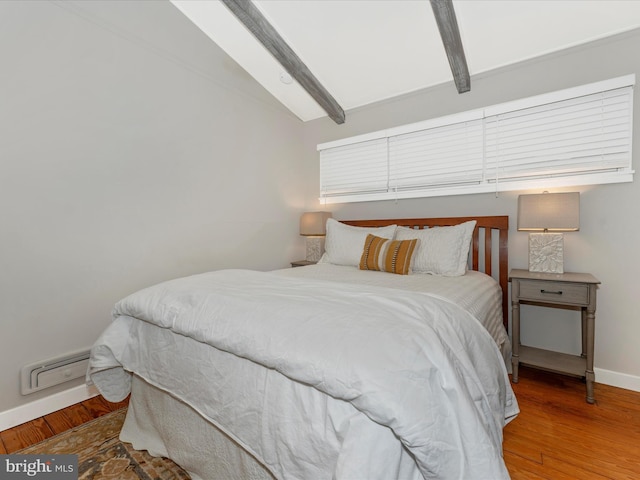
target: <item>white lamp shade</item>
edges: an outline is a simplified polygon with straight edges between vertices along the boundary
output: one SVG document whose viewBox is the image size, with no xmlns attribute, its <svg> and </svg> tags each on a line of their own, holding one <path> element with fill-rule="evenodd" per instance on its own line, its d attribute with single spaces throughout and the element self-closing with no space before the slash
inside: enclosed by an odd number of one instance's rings
<svg viewBox="0 0 640 480">
<path fill-rule="evenodd" d="M 322 236 L 326 234 L 326 225 L 327 219 L 332 217 L 331 212 L 304 212 L 300 219 L 300 235 L 307 236 Z"/>
<path fill-rule="evenodd" d="M 579 231 L 579 192 L 571 192 L 569 193 L 551 193 L 520 195 L 518 199 L 518 210 L 517 229 L 521 231 L 558 232 Z"/>
</svg>

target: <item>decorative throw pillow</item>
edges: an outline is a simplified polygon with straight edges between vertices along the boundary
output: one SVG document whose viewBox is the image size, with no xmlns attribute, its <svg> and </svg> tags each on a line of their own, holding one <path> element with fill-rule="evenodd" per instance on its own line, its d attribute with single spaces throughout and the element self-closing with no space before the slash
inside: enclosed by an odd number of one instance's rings
<svg viewBox="0 0 640 480">
<path fill-rule="evenodd" d="M 359 267 L 362 270 L 370 270 L 383 271 L 396 274 L 406 275 L 411 272 L 411 262 L 417 243 L 417 239 L 405 240 L 390 240 L 369 234 L 366 239 Z"/>
<path fill-rule="evenodd" d="M 434 227 L 420 230 L 404 227 L 398 227 L 395 239 L 402 240 L 417 238 L 420 242 L 416 252 L 412 268 L 414 273 L 427 273 L 445 276 L 457 276 L 464 275 L 467 269 L 467 265 L 471 238 L 477 221 L 470 221 L 458 225 L 445 227 Z"/>
<path fill-rule="evenodd" d="M 387 246 L 386 243 L 389 239 L 378 237 L 369 233 L 366 238 L 359 266 L 360 270 L 374 270 L 378 271 L 382 269 L 382 266 L 379 260 L 385 256 L 380 254 L 385 251 Z"/>
<path fill-rule="evenodd" d="M 375 228 L 350 226 L 339 222 L 335 219 L 329 218 L 326 225 L 325 254 L 322 259 L 322 263 L 329 263 L 339 265 L 343 265 L 358 266 L 361 258 L 363 245 L 368 234 L 370 234 L 387 239 L 393 238 L 397 225 Z"/>
</svg>

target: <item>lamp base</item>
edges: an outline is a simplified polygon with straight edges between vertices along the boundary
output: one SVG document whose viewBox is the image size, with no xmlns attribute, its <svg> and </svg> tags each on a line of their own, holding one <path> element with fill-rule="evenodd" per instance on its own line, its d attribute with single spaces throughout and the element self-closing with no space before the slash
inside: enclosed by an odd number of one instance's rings
<svg viewBox="0 0 640 480">
<path fill-rule="evenodd" d="M 563 266 L 563 233 L 529 233 L 529 272 L 555 273 L 564 273 Z"/>
<path fill-rule="evenodd" d="M 325 241 L 324 237 L 306 237 L 306 260 L 311 262 L 315 262 L 319 261 L 322 256 L 324 252 L 324 245 Z"/>
</svg>

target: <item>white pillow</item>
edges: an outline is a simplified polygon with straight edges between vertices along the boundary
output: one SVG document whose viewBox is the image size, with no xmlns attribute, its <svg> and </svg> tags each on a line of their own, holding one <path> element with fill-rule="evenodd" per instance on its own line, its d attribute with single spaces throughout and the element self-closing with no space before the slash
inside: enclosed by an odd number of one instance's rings
<svg viewBox="0 0 640 480">
<path fill-rule="evenodd" d="M 393 225 L 375 228 L 350 226 L 339 222 L 332 218 L 328 218 L 326 226 L 325 253 L 323 259 L 323 263 L 329 263 L 339 265 L 359 266 L 366 238 L 369 233 L 383 238 L 392 239 L 396 231 L 397 225 Z"/>
<path fill-rule="evenodd" d="M 397 227 L 395 240 L 419 239 L 417 250 L 414 254 L 412 269 L 414 273 L 427 273 L 445 276 L 457 276 L 464 275 L 466 271 L 469 251 L 472 236 L 476 223 L 475 219 L 455 226 L 441 227 L 434 227 L 420 230 L 404 227 Z"/>
</svg>

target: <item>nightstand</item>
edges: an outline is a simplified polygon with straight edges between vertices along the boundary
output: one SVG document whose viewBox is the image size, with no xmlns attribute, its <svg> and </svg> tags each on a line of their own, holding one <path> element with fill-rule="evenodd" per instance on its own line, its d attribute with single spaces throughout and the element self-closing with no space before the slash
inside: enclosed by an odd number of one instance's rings
<svg viewBox="0 0 640 480">
<path fill-rule="evenodd" d="M 538 273 L 515 269 L 510 272 L 509 279 L 512 284 L 512 346 L 513 382 L 518 383 L 518 368 L 520 364 L 564 374 L 586 378 L 586 402 L 594 403 L 593 389 L 594 377 L 593 373 L 596 299 L 597 286 L 601 282 L 588 273 L 566 273 L 560 274 Z M 556 308 L 573 308 L 581 310 L 582 322 L 582 355 L 572 355 L 520 345 L 520 303 Z"/>
<path fill-rule="evenodd" d="M 311 265 L 315 265 L 317 262 L 314 261 L 301 260 L 297 261 L 291 262 L 291 267 L 298 267 Z"/>
</svg>

